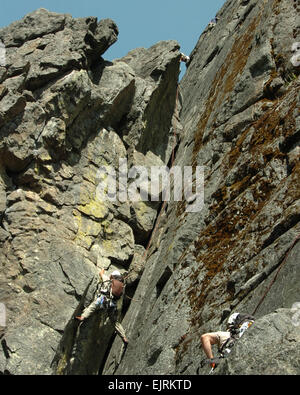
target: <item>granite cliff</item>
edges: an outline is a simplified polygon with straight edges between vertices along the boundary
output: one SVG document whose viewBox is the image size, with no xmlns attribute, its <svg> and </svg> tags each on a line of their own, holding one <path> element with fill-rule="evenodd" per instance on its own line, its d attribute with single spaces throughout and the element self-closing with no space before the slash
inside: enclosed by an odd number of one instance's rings
<svg viewBox="0 0 300 395">
<path fill-rule="evenodd" d="M 202 333 L 221 328 L 231 311 L 255 312 L 256 322 L 238 343 L 227 360 L 219 366 L 214 374 L 300 374 L 300 337 L 298 311 L 292 308 L 300 297 L 299 235 L 300 231 L 299 104 L 299 66 L 291 61 L 293 44 L 299 41 L 299 1 L 281 0 L 228 0 L 217 14 L 217 23 L 204 31 L 190 57 L 186 72 L 178 87 L 180 64 L 180 45 L 175 41 L 162 41 L 147 49 L 139 48 L 112 62 L 104 60 L 106 49 L 118 39 L 118 28 L 111 19 L 99 20 L 93 17 L 78 19 L 40 9 L 0 30 L 0 39 L 5 47 L 6 62 L 0 66 L 0 285 L 0 302 L 5 305 L 7 321 L 1 335 L 0 372 L 8 374 L 196 374 L 203 355 L 200 338 Z M 187 198 L 161 205 L 161 201 L 98 200 L 99 170 L 103 165 L 119 169 L 119 158 L 126 158 L 128 168 L 172 165 L 204 168 L 204 206 L 200 212 L 189 212 L 192 202 Z M 100 267 L 127 273 L 126 295 L 120 303 L 120 318 L 129 338 L 126 350 L 103 313 L 97 314 L 80 326 L 74 318 L 93 299 Z"/>
</svg>

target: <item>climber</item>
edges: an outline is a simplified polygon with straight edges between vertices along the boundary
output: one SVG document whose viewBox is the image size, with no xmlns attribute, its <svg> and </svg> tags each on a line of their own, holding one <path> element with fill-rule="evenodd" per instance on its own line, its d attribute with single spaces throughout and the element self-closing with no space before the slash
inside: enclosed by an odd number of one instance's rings
<svg viewBox="0 0 300 395">
<path fill-rule="evenodd" d="M 118 316 L 117 303 L 118 299 L 122 296 L 124 288 L 124 282 L 123 278 L 121 274 L 118 270 L 113 271 L 110 276 L 107 276 L 104 269 L 101 269 L 99 274 L 100 278 L 100 287 L 98 291 L 96 299 L 84 310 L 81 316 L 74 317 L 79 321 L 83 321 L 91 316 L 95 311 L 103 309 L 107 311 L 109 318 L 113 324 L 118 335 L 120 336 L 126 346 L 128 344 L 128 340 L 124 329 L 122 325 L 118 322 Z"/>
<path fill-rule="evenodd" d="M 220 18 L 216 17 L 214 18 L 209 22 L 208 26 L 208 30 L 214 29 L 212 28 L 215 27 L 219 19 Z"/>
<path fill-rule="evenodd" d="M 190 57 L 182 53 L 181 52 L 181 56 L 180 61 L 185 62 L 187 64 L 189 63 L 190 59 Z"/>
<path fill-rule="evenodd" d="M 225 356 L 224 352 L 230 353 L 235 341 L 241 337 L 248 328 L 252 325 L 254 321 L 254 317 L 247 314 L 234 313 L 230 315 L 227 324 L 226 331 L 220 331 L 216 332 L 206 333 L 201 336 L 201 341 L 203 349 L 213 370 L 217 366 L 216 361 L 213 355 L 212 350 L 212 345 L 218 345 L 218 349 L 221 358 L 224 358 Z"/>
</svg>

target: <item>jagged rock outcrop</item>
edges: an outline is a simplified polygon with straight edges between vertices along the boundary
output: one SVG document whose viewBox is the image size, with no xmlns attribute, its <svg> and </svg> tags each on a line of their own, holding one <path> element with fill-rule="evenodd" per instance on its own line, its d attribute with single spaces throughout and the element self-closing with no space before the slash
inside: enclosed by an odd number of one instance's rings
<svg viewBox="0 0 300 395">
<path fill-rule="evenodd" d="M 205 202 L 203 209 L 197 213 L 188 213 L 189 201 L 170 202 L 162 214 L 163 219 L 154 239 L 145 268 L 132 303 L 123 321 L 131 342 L 122 360 L 117 357 L 120 344 L 116 339 L 103 370 L 103 374 L 196 374 L 199 363 L 205 356 L 202 350 L 200 337 L 203 333 L 222 329 L 225 320 L 231 311 L 256 312 L 257 322 L 240 341 L 227 366 L 219 372 L 230 374 L 299 374 L 299 327 L 294 327 L 289 310 L 299 300 L 300 290 L 299 242 L 295 244 L 283 266 L 279 266 L 300 232 L 299 217 L 300 188 L 299 158 L 299 69 L 291 61 L 293 43 L 299 40 L 299 30 L 296 19 L 300 4 L 286 0 L 244 1 L 228 0 L 217 15 L 218 23 L 204 31 L 192 53 L 188 69 L 180 84 L 182 98 L 181 123 L 184 128 L 183 138 L 176 153 L 175 166 L 204 166 L 205 180 L 204 186 Z M 256 309 L 279 268 L 278 276 L 261 304 Z M 209 373 L 200 369 L 199 374 Z"/>
<path fill-rule="evenodd" d="M 238 342 L 230 355 L 219 367 L 215 374 L 299 374 L 299 313 L 296 308 L 300 293 L 299 243 L 296 239 L 300 232 L 299 115 L 299 67 L 291 62 L 293 43 L 300 41 L 297 22 L 298 2 L 287 0 L 228 0 L 219 12 L 217 24 L 205 29 L 191 55 L 187 70 L 177 91 L 180 58 L 179 45 L 176 41 L 160 42 L 148 49 L 137 48 L 123 58 L 108 63 L 101 56 L 117 38 L 118 30 L 113 21 L 93 18 L 74 18 L 40 9 L 0 31 L 6 50 L 6 65 L 0 67 L 0 285 L 0 302 L 6 304 L 7 325 L 1 339 L 0 372 L 15 374 L 191 374 L 196 374 L 203 355 L 200 337 L 202 333 L 222 329 L 231 311 L 254 312 L 257 320 Z M 190 212 L 194 198 L 186 195 L 179 201 L 158 202 L 99 199 L 97 193 L 103 165 L 118 171 L 121 159 L 127 159 L 128 171 L 135 165 L 145 167 L 171 165 L 176 152 L 174 166 L 204 167 L 204 204 L 201 210 Z M 124 349 L 106 316 L 100 313 L 80 325 L 73 319 L 94 297 L 100 265 L 109 271 L 115 268 L 128 273 L 128 283 L 120 317 L 130 344 Z M 197 190 L 195 176 L 191 185 Z M 151 236 L 150 249 L 145 250 Z"/>
<path fill-rule="evenodd" d="M 151 48 L 134 52 L 129 56 L 114 62 L 105 61 L 101 56 L 117 39 L 118 29 L 114 22 L 108 19 L 98 21 L 94 17 L 74 19 L 70 16 L 39 9 L 0 31 L 0 38 L 5 46 L 6 64 L 0 67 L 0 206 L 1 224 L 0 231 L 1 283 L 0 300 L 6 307 L 7 325 L 0 355 L 0 371 L 12 374 L 97 374 L 113 335 L 113 328 L 103 315 L 96 316 L 78 329 L 78 323 L 73 319 L 94 297 L 99 270 L 101 266 L 110 271 L 115 268 L 129 272 L 128 294 L 133 293 L 144 266 L 139 260 L 157 215 L 158 203 L 98 200 L 97 188 L 101 180 L 99 170 L 103 165 L 119 170 L 119 159 L 127 159 L 128 171 L 138 158 L 138 165 L 165 164 L 170 158 L 174 135 L 172 128 L 180 56 L 178 43 L 174 41 L 160 42 Z M 161 143 L 155 150 L 149 135 Z M 156 124 L 164 114 L 163 129 Z M 153 110 L 159 108 L 154 117 Z"/>
</svg>

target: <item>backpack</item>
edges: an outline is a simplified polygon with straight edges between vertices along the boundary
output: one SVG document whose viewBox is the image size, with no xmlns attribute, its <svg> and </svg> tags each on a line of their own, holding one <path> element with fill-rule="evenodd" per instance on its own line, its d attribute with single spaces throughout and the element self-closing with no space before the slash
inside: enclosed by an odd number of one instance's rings
<svg viewBox="0 0 300 395">
<path fill-rule="evenodd" d="M 118 299 L 122 296 L 124 289 L 124 282 L 123 277 L 119 276 L 113 276 L 111 280 L 111 294 L 113 295 L 114 299 Z"/>
<path fill-rule="evenodd" d="M 232 313 L 234 314 L 231 314 L 227 322 L 227 327 L 230 333 L 230 337 L 223 345 L 219 351 L 222 355 L 225 351 L 230 354 L 232 348 L 234 345 L 236 340 L 238 340 L 244 333 L 253 323 L 255 319 L 252 315 L 246 314 L 236 313 Z"/>
<path fill-rule="evenodd" d="M 233 313 L 229 318 L 227 324 L 227 326 L 230 332 L 232 337 L 237 337 L 235 336 L 241 337 L 247 328 L 251 326 L 255 319 L 252 315 L 246 314 L 237 313 Z"/>
</svg>

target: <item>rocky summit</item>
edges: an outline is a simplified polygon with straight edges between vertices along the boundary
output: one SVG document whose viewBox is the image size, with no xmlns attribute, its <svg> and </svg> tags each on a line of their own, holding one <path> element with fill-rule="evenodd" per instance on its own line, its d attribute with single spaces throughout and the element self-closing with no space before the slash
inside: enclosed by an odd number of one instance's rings
<svg viewBox="0 0 300 395">
<path fill-rule="evenodd" d="M 202 33 L 186 64 L 181 63 L 180 44 L 176 41 L 161 41 L 149 48 L 136 48 L 120 59 L 105 61 L 105 52 L 118 38 L 118 28 L 112 19 L 76 18 L 41 8 L 0 30 L 0 258 L 0 373 L 18 375 L 197 375 L 208 374 L 210 366 L 199 367 L 204 357 L 201 334 L 225 329 L 227 317 L 233 312 L 254 314 L 255 321 L 213 372 L 221 375 L 300 374 L 300 247 L 299 46 L 299 0 L 227 0 L 215 19 Z M 125 293 L 118 303 L 119 319 L 130 342 L 125 346 L 102 309 L 82 323 L 75 319 L 95 298 L 101 267 L 109 273 L 116 269 L 125 275 Z M 154 200 L 145 186 L 150 182 L 151 169 L 192 169 L 192 176 L 186 183 L 181 198 L 175 199 L 178 177 L 171 178 L 169 200 L 160 183 Z M 146 175 L 135 190 L 149 199 L 128 199 L 126 187 L 135 187 L 141 168 Z M 113 198 L 114 176 L 119 173 L 118 198 Z M 202 205 L 194 205 L 198 195 L 203 197 Z M 179 84 L 180 67 L 187 69 Z M 102 173 L 109 168 L 111 175 Z"/>
</svg>

